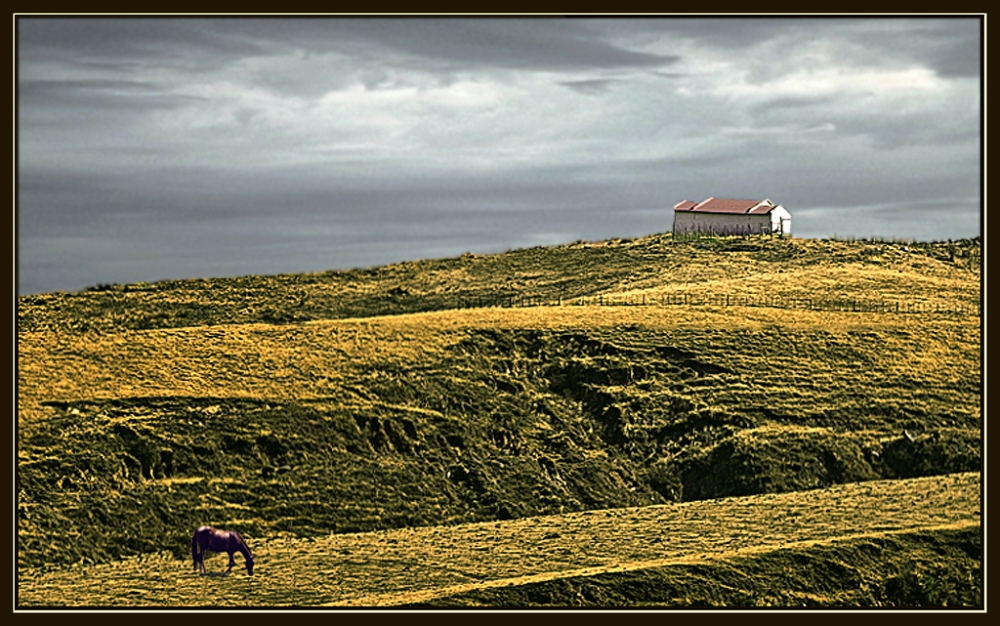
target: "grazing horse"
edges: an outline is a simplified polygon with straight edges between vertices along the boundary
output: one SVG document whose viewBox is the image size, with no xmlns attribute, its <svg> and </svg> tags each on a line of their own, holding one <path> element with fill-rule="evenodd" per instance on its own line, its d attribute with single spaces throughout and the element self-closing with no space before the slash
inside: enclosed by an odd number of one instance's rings
<svg viewBox="0 0 1000 626">
<path fill-rule="evenodd" d="M 229 554 L 229 561 L 228 568 L 225 573 L 229 574 L 235 564 L 234 553 L 238 551 L 243 555 L 248 575 L 253 576 L 254 558 L 247 544 L 237 532 L 217 529 L 209 526 L 202 526 L 195 531 L 192 540 L 192 555 L 195 572 L 205 573 L 204 554 L 206 550 L 220 553 L 224 552 Z"/>
</svg>

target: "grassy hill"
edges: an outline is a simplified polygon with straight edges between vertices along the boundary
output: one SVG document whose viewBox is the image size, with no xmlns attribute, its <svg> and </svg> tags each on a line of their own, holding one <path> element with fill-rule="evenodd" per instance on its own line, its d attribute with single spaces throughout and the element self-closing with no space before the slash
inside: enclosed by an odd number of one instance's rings
<svg viewBox="0 0 1000 626">
<path fill-rule="evenodd" d="M 406 262 L 376 268 L 288 275 L 162 281 L 129 285 L 97 285 L 78 293 L 50 293 L 19 298 L 18 332 L 39 330 L 80 331 L 141 330 L 224 324 L 279 323 L 352 318 L 455 309 L 463 306 L 518 303 L 568 303 L 601 296 L 638 299 L 685 295 L 694 298 L 726 295 L 777 298 L 787 303 L 795 299 L 877 303 L 885 300 L 933 310 L 934 305 L 975 309 L 979 304 L 980 241 L 972 239 L 946 243 L 908 243 L 787 239 L 709 240 L 673 243 L 669 234 L 633 239 L 523 249 L 495 255 L 465 255 L 453 258 Z"/>
<path fill-rule="evenodd" d="M 236 528 L 251 541 L 454 524 L 816 489 L 843 483 L 974 472 L 981 468 L 981 345 L 979 241 L 921 244 L 770 239 L 672 242 L 668 234 L 634 240 L 575 244 L 340 272 L 100 286 L 81 292 L 27 296 L 18 299 L 18 567 L 25 572 L 115 561 L 167 551 L 172 559 L 188 558 L 190 533 L 201 523 Z"/>
<path fill-rule="evenodd" d="M 271 536 L 254 539 L 255 574 L 222 576 L 227 556 L 218 554 L 205 560 L 210 576 L 191 575 L 191 564 L 164 552 L 131 557 L 110 564 L 70 567 L 52 571 L 30 569 L 20 574 L 20 599 L 31 606 L 197 606 L 428 607 L 473 606 L 535 607 L 650 606 L 757 606 L 966 607 L 982 605 L 979 473 L 847 484 L 818 490 L 578 512 L 501 521 L 307 537 Z"/>
</svg>

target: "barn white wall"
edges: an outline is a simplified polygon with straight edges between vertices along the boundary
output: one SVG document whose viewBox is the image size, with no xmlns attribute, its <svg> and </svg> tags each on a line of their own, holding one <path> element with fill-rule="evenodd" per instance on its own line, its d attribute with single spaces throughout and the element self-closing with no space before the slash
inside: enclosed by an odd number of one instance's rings
<svg viewBox="0 0 1000 626">
<path fill-rule="evenodd" d="M 772 223 L 772 218 L 770 214 L 733 214 L 703 213 L 679 211 L 674 214 L 673 234 L 685 234 L 697 232 L 714 232 L 722 234 L 728 232 L 735 234 L 744 232 L 757 233 L 767 233 L 776 230 Z"/>
</svg>

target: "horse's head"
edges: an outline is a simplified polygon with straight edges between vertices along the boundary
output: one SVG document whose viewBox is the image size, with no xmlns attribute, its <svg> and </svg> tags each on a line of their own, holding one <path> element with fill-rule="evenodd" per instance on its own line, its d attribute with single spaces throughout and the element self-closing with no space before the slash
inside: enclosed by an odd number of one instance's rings
<svg viewBox="0 0 1000 626">
<path fill-rule="evenodd" d="M 254 563 L 254 559 L 251 555 L 251 557 L 245 559 L 245 563 L 248 575 L 251 576 L 253 575 Z"/>
</svg>

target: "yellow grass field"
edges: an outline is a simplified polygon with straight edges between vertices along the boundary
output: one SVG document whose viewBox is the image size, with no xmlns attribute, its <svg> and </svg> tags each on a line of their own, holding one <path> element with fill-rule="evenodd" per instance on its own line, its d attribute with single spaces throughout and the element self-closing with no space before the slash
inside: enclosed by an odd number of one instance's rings
<svg viewBox="0 0 1000 626">
<path fill-rule="evenodd" d="M 17 607 L 248 607 L 655 606 L 982 607 L 981 525 L 983 354 L 979 241 L 920 245 L 776 239 L 671 243 L 667 235 L 634 240 L 576 244 L 349 271 L 290 276 L 172 281 L 19 298 L 17 348 Z M 201 523 L 239 530 L 255 551 L 258 571 L 248 579 L 240 562 L 228 578 L 191 572 L 189 537 Z M 227 557 L 215 555 L 205 563 L 219 573 Z"/>
<path fill-rule="evenodd" d="M 980 477 L 976 473 L 951 476 L 842 485 L 819 491 L 776 494 L 625 509 L 600 510 L 520 520 L 328 536 L 307 539 L 273 538 L 255 542 L 255 576 L 247 578 L 240 562 L 229 577 L 199 576 L 191 572 L 190 562 L 159 555 L 128 559 L 115 564 L 75 568 L 53 573 L 24 572 L 19 581 L 19 601 L 30 606 L 293 606 L 388 607 L 413 604 L 471 590 L 508 587 L 562 578 L 583 577 L 717 561 L 738 569 L 740 557 L 917 531 L 978 527 L 980 523 Z M 205 561 L 218 574 L 225 568 L 225 556 Z"/>
<path fill-rule="evenodd" d="M 741 307 L 608 307 L 567 305 L 562 307 L 492 308 L 305 323 L 291 327 L 266 324 L 213 326 L 72 336 L 47 332 L 26 333 L 19 338 L 18 361 L 19 420 L 45 415 L 40 401 L 173 395 L 282 398 L 325 398 L 333 381 L 361 363 L 388 362 L 412 368 L 442 360 L 448 349 L 470 329 L 612 330 L 623 325 L 638 326 L 654 330 L 721 328 L 729 332 L 775 330 L 808 333 L 881 333 L 901 357 L 887 366 L 892 373 L 931 375 L 945 384 L 978 367 L 979 318 L 927 318 L 894 314 L 858 314 Z M 812 362 L 808 369 L 812 375 L 823 375 L 824 363 Z"/>
</svg>

